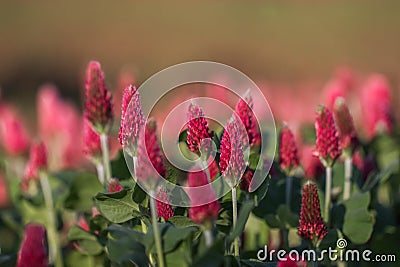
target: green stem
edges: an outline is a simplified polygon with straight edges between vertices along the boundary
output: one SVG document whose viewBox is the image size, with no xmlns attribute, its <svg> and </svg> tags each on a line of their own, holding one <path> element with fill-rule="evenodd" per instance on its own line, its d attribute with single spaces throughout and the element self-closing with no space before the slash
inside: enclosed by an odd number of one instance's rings
<svg viewBox="0 0 400 267">
<path fill-rule="evenodd" d="M 97 162 L 96 167 L 98 178 L 102 185 L 104 185 L 105 181 L 104 173 L 104 169 L 103 164 L 99 163 L 98 164 Z"/>
<path fill-rule="evenodd" d="M 325 220 L 328 224 L 329 220 L 329 216 L 331 199 L 331 195 L 332 179 L 332 168 L 330 167 L 326 167 L 326 176 L 325 195 Z"/>
<path fill-rule="evenodd" d="M 156 247 L 158 262 L 160 267 L 164 267 L 164 261 L 162 248 L 160 232 L 159 233 L 157 214 L 156 202 L 154 197 L 155 193 L 152 189 L 149 193 L 150 197 L 150 206 L 152 221 L 154 235 Z"/>
<path fill-rule="evenodd" d="M 351 192 L 351 185 L 352 167 L 352 161 L 351 157 L 347 157 L 345 160 L 344 180 L 343 199 L 344 200 L 346 200 L 350 198 Z"/>
<path fill-rule="evenodd" d="M 291 176 L 287 176 L 286 179 L 286 204 L 289 208 L 290 210 L 291 196 L 292 186 L 292 182 L 293 178 Z"/>
<path fill-rule="evenodd" d="M 109 152 L 107 140 L 108 139 L 107 134 L 102 133 L 100 136 L 103 160 L 103 165 L 105 173 L 105 177 L 106 179 L 104 184 L 106 188 L 108 184 L 110 182 L 111 176 L 111 169 L 109 156 Z"/>
<path fill-rule="evenodd" d="M 235 229 L 237 222 L 237 218 L 238 214 L 237 205 L 236 186 L 235 185 L 232 189 L 232 198 L 233 216 L 233 229 Z M 234 240 L 233 247 L 234 245 L 234 255 L 235 257 L 239 256 L 239 237 L 236 237 Z"/>
<path fill-rule="evenodd" d="M 211 246 L 213 243 L 213 239 L 212 230 L 210 229 L 205 229 L 204 231 L 204 235 L 206 243 L 207 248 L 208 247 L 212 247 Z"/>
<path fill-rule="evenodd" d="M 62 267 L 63 263 L 61 255 L 61 251 L 59 246 L 59 242 L 57 233 L 56 218 L 54 210 L 54 204 L 50 185 L 49 183 L 47 174 L 44 172 L 40 172 L 39 177 L 42 190 L 44 197 L 48 220 L 47 231 L 48 229 L 49 254 L 50 262 L 53 263 L 55 267 Z"/>
</svg>

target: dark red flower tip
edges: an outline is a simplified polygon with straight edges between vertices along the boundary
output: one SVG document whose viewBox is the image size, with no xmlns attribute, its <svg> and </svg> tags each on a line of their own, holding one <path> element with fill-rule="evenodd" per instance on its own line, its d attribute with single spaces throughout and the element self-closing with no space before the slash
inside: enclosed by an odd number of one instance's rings
<svg viewBox="0 0 400 267">
<path fill-rule="evenodd" d="M 339 141 L 341 148 L 349 158 L 359 143 L 354 125 L 353 119 L 347 106 L 343 98 L 340 97 L 336 99 L 334 110 L 334 116 L 338 131 L 339 137 Z"/>
<path fill-rule="evenodd" d="M 298 167 L 299 163 L 299 159 L 298 152 L 294 136 L 290 129 L 286 126 L 284 126 L 281 131 L 280 133 L 279 144 L 279 157 L 280 165 L 281 169 L 285 171 L 287 175 L 291 175 L 292 170 Z"/>
<path fill-rule="evenodd" d="M 98 133 L 107 133 L 110 129 L 113 118 L 113 114 L 112 97 L 110 93 L 106 88 L 104 79 L 104 75 L 101 69 L 100 63 L 96 61 L 91 61 L 88 65 L 86 75 L 85 108 L 84 112 L 86 117 L 90 122 L 94 128 Z"/>
<path fill-rule="evenodd" d="M 129 85 L 129 86 L 125 88 L 122 100 L 121 115 L 121 123 L 119 133 L 119 138 L 120 144 L 124 147 L 131 145 L 136 146 L 139 133 L 144 124 L 144 118 L 142 110 L 142 106 L 140 100 L 139 93 L 133 85 Z"/>
<path fill-rule="evenodd" d="M 188 110 L 187 119 L 188 119 L 187 126 L 188 129 L 187 142 L 189 148 L 192 152 L 199 153 L 203 139 L 211 138 L 211 136 L 209 128 L 208 123 L 202 110 L 200 107 L 192 103 L 191 103 Z"/>
<path fill-rule="evenodd" d="M 156 204 L 158 217 L 162 217 L 163 219 L 167 221 L 169 218 L 174 216 L 174 212 L 171 205 L 170 205 L 168 196 L 164 190 L 160 190 L 157 192 L 156 199 Z"/>
<path fill-rule="evenodd" d="M 48 267 L 47 243 L 46 230 L 44 226 L 36 224 L 28 224 L 25 228 L 24 238 L 23 239 L 19 252 L 16 267 Z"/>
<path fill-rule="evenodd" d="M 304 184 L 303 188 L 301 209 L 299 222 L 298 235 L 304 239 L 311 240 L 314 244 L 325 237 L 327 233 L 327 227 L 324 222 L 321 215 L 320 205 L 317 187 L 315 183 L 309 181 Z"/>
<path fill-rule="evenodd" d="M 242 97 L 238 102 L 235 112 L 238 115 L 244 126 L 247 134 L 243 134 L 241 138 L 243 143 L 251 146 L 258 145 L 261 140 L 261 136 L 258 125 L 255 115 L 253 111 L 253 100 L 249 92 L 245 94 L 244 100 Z"/>
<path fill-rule="evenodd" d="M 238 118 L 235 116 L 233 116 L 226 126 L 221 140 L 220 151 L 220 167 L 222 174 L 226 179 L 231 180 L 234 184 L 238 182 L 243 174 L 246 167 L 244 159 L 243 149 L 243 145 L 241 141 L 241 131 L 238 124 Z"/>
<path fill-rule="evenodd" d="M 166 177 L 166 169 L 163 158 L 164 158 L 158 141 L 157 134 L 157 127 L 156 123 L 154 119 L 150 119 L 146 124 L 145 128 L 140 133 L 138 143 L 137 153 L 138 161 L 135 170 L 137 178 L 143 182 L 148 184 L 154 185 L 157 183 L 159 176 Z"/>
<path fill-rule="evenodd" d="M 326 166 L 332 166 L 335 160 L 340 156 L 341 152 L 339 144 L 339 140 L 337 131 L 335 123 L 331 111 L 324 106 L 320 106 L 317 112 L 315 124 L 316 134 L 317 139 L 316 142 L 316 151 L 315 155 L 319 157 L 322 163 Z"/>
<path fill-rule="evenodd" d="M 117 178 L 111 178 L 109 183 L 108 186 L 108 192 L 110 193 L 114 193 L 122 191 L 124 189 L 122 185 L 119 182 Z"/>
</svg>

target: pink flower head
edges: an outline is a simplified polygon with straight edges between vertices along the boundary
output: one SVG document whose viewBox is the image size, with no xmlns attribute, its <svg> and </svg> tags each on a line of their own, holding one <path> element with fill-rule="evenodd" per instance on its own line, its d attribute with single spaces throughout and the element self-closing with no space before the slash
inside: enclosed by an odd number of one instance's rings
<svg viewBox="0 0 400 267">
<path fill-rule="evenodd" d="M 220 152 L 220 167 L 222 174 L 231 184 L 231 186 L 236 185 L 239 181 L 246 167 L 245 160 L 244 162 L 243 146 L 241 136 L 241 131 L 238 124 L 238 118 L 234 115 L 227 124 L 224 131 L 221 141 Z"/>
<path fill-rule="evenodd" d="M 111 178 L 109 183 L 108 186 L 108 192 L 110 193 L 114 193 L 122 191 L 124 189 L 122 185 L 119 182 L 117 178 Z"/>
<path fill-rule="evenodd" d="M 247 135 L 246 133 L 242 138 L 244 144 L 248 144 L 252 146 L 260 143 L 261 137 L 257 121 L 254 113 L 253 112 L 253 100 L 249 92 L 246 94 L 244 99 L 240 98 L 240 99 L 236 107 L 236 112 L 243 124 L 246 130 Z"/>
<path fill-rule="evenodd" d="M 1 143 L 6 152 L 12 155 L 16 155 L 21 154 L 27 151 L 29 147 L 30 140 L 28 132 L 22 119 L 15 110 L 7 105 L 0 103 L 0 137 Z"/>
<path fill-rule="evenodd" d="M 84 138 L 83 146 L 83 150 L 86 156 L 93 160 L 99 160 L 102 154 L 100 137 L 98 133 L 94 131 L 90 125 L 90 122 L 86 119 L 84 119 L 83 132 L 83 140 Z"/>
<path fill-rule="evenodd" d="M 46 145 L 51 153 L 52 157 L 49 161 L 49 168 L 53 169 L 57 169 L 69 167 L 75 167 L 80 165 L 82 161 L 83 155 L 81 147 L 82 143 L 77 144 L 77 140 L 82 140 L 82 118 L 77 109 L 73 104 L 62 99 L 59 95 L 56 87 L 52 85 L 45 85 L 40 88 L 37 98 L 38 129 L 41 139 L 45 141 Z"/>
<path fill-rule="evenodd" d="M 158 181 L 159 176 L 166 177 L 166 168 L 163 159 L 163 155 L 158 141 L 157 134 L 157 128 L 156 123 L 154 119 L 150 119 L 146 124 L 145 129 L 142 130 L 138 141 L 137 156 L 138 159 L 136 168 L 135 169 L 137 179 L 145 183 L 149 186 L 154 188 Z"/>
<path fill-rule="evenodd" d="M 100 63 L 95 61 L 91 61 L 87 67 L 86 78 L 86 93 L 85 112 L 85 116 L 91 123 L 95 130 L 99 133 L 107 133 L 110 129 L 113 117 L 112 97 L 110 93 L 106 88 L 104 79 L 104 75 L 101 69 Z"/>
<path fill-rule="evenodd" d="M 188 120 L 187 126 L 188 128 L 187 143 L 189 148 L 192 152 L 199 153 L 202 143 L 203 139 L 211 138 L 211 136 L 209 128 L 208 123 L 201 108 L 198 106 L 191 103 L 189 107 L 187 118 Z"/>
<path fill-rule="evenodd" d="M 36 142 L 32 144 L 30 151 L 30 157 L 25 170 L 24 179 L 33 179 L 37 180 L 38 179 L 39 171 L 47 168 L 47 151 L 45 146 L 43 142 Z"/>
<path fill-rule="evenodd" d="M 206 186 L 201 192 L 193 191 L 189 190 L 188 194 L 191 202 L 191 206 L 189 210 L 189 216 L 191 220 L 199 224 L 207 222 L 212 222 L 218 218 L 218 214 L 220 209 L 220 206 L 217 200 L 214 200 L 216 197 L 212 187 L 208 182 L 206 173 L 202 170 L 198 171 L 189 172 L 188 177 L 188 187 L 199 187 Z M 199 205 L 199 203 L 204 203 L 208 202 L 207 204 Z"/>
<path fill-rule="evenodd" d="M 44 226 L 36 224 L 28 224 L 25 229 L 24 237 L 19 251 L 18 256 L 16 267 L 48 267 L 47 244 L 46 230 Z"/>
<path fill-rule="evenodd" d="M 121 118 L 121 124 L 119 132 L 119 140 L 121 144 L 124 148 L 131 144 L 135 147 L 137 143 L 137 138 L 140 130 L 144 124 L 144 120 L 141 103 L 139 97 L 139 93 L 134 86 L 131 85 L 125 88 L 122 101 Z M 129 110 L 128 109 L 129 103 L 131 103 Z"/>
<path fill-rule="evenodd" d="M 282 170 L 284 170 L 287 175 L 291 175 L 293 169 L 297 168 L 299 164 L 299 158 L 296 144 L 294 136 L 290 129 L 285 125 L 282 129 L 280 133 L 279 146 L 279 152 L 280 166 Z"/>
<path fill-rule="evenodd" d="M 315 155 L 319 157 L 322 163 L 326 166 L 331 167 L 336 159 L 340 156 L 341 153 L 339 144 L 339 140 L 338 135 L 333 117 L 331 111 L 324 106 L 320 106 L 318 109 L 315 124 L 316 134 L 317 138 L 316 143 L 316 148 Z"/>
<path fill-rule="evenodd" d="M 308 179 L 316 179 L 323 175 L 324 173 L 324 167 L 319 159 L 313 155 L 315 150 L 316 149 L 312 146 L 304 146 L 302 150 L 302 155 L 301 162 L 304 170 L 305 178 Z"/>
<path fill-rule="evenodd" d="M 308 180 L 303 186 L 302 202 L 300 215 L 299 222 L 298 235 L 304 239 L 307 239 L 312 241 L 314 245 L 325 237 L 327 233 L 327 227 L 323 221 L 321 214 L 317 187 L 316 184 Z"/>
<path fill-rule="evenodd" d="M 338 127 L 339 141 L 341 148 L 348 157 L 351 157 L 351 155 L 358 144 L 358 140 L 356 131 L 354 126 L 353 119 L 347 106 L 343 98 L 336 98 L 334 109 L 334 116 L 337 127 Z"/>
<path fill-rule="evenodd" d="M 157 192 L 157 196 L 156 203 L 158 217 L 162 217 L 163 219 L 167 221 L 169 218 L 174 216 L 174 212 L 171 205 L 170 205 L 168 196 L 164 190 L 160 190 Z"/>
<path fill-rule="evenodd" d="M 339 79 L 334 79 L 327 84 L 323 90 L 324 100 L 324 101 L 329 109 L 333 109 L 335 104 L 336 99 L 339 97 L 344 98 L 346 97 L 348 92 L 348 88 L 346 84 L 342 81 Z"/>
<path fill-rule="evenodd" d="M 278 262 L 277 267 L 305 267 L 307 266 L 307 262 L 301 259 L 296 259 L 294 256 L 290 257 L 290 255 L 287 255 L 286 257 Z"/>
<path fill-rule="evenodd" d="M 391 133 L 393 129 L 393 118 L 391 102 L 391 91 L 387 80 L 384 76 L 380 75 L 372 75 L 367 81 L 363 89 L 361 98 L 362 102 L 362 111 L 364 115 L 364 121 L 366 128 L 368 137 L 371 138 L 377 134 L 382 132 Z"/>
</svg>

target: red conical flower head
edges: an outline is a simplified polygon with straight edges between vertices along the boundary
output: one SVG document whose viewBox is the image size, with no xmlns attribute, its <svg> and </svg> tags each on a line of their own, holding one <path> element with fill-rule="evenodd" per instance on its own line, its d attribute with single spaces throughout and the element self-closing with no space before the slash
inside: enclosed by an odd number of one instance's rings
<svg viewBox="0 0 400 267">
<path fill-rule="evenodd" d="M 28 224 L 25 229 L 24 237 L 19 251 L 18 256 L 16 267 L 48 267 L 47 247 L 47 243 L 46 230 L 44 226 L 36 224 Z"/>
<path fill-rule="evenodd" d="M 88 66 L 86 75 L 85 108 L 85 116 L 91 123 L 95 130 L 99 133 L 107 133 L 110 129 L 113 117 L 113 113 L 112 98 L 110 92 L 106 88 L 104 79 L 104 75 L 101 69 L 100 63 L 95 61 L 91 61 Z"/>
<path fill-rule="evenodd" d="M 280 133 L 279 146 L 279 156 L 280 166 L 282 170 L 284 170 L 287 175 L 291 175 L 293 169 L 297 168 L 299 164 L 299 158 L 296 144 L 294 136 L 290 129 L 286 126 L 284 126 Z"/>
<path fill-rule="evenodd" d="M 94 131 L 90 125 L 90 122 L 86 119 L 84 119 L 83 132 L 83 151 L 87 157 L 88 157 L 92 159 L 96 159 L 100 158 L 102 154 L 100 136 L 97 132 Z"/>
<path fill-rule="evenodd" d="M 156 203 L 158 217 L 161 217 L 165 219 L 163 220 L 168 220 L 169 218 L 174 216 L 174 212 L 171 205 L 170 205 L 168 196 L 164 190 L 160 190 L 157 192 Z"/>
<path fill-rule="evenodd" d="M 188 128 L 187 143 L 189 148 L 192 152 L 199 153 L 202 143 L 203 139 L 211 138 L 211 136 L 209 128 L 208 123 L 201 108 L 198 106 L 191 103 L 189 107 L 187 118 L 188 120 L 187 126 Z"/>
<path fill-rule="evenodd" d="M 248 143 L 251 146 L 258 144 L 261 140 L 261 136 L 256 118 L 253 112 L 253 100 L 250 93 L 246 93 L 245 99 L 240 98 L 240 99 L 236 107 L 236 112 L 243 124 L 246 130 L 247 135 L 242 136 L 243 143 L 246 144 Z"/>
<path fill-rule="evenodd" d="M 327 228 L 321 216 L 320 205 L 317 187 L 315 183 L 309 181 L 304 184 L 303 189 L 301 209 L 299 221 L 298 235 L 304 239 L 307 239 L 312 241 L 315 246 L 318 242 L 324 238 L 327 233 Z"/>
<path fill-rule="evenodd" d="M 354 126 L 353 119 L 345 102 L 342 97 L 336 99 L 334 110 L 334 116 L 338 131 L 339 137 L 339 142 L 342 150 L 343 150 L 347 157 L 351 157 L 354 150 L 358 144 L 358 140 L 356 131 Z"/>
<path fill-rule="evenodd" d="M 332 166 L 334 162 L 341 154 L 338 135 L 332 113 L 324 106 L 320 106 L 318 110 L 315 123 L 316 135 L 317 138 L 316 143 L 316 148 L 315 155 L 319 157 L 322 163 L 326 166 Z"/>
<path fill-rule="evenodd" d="M 108 186 L 108 192 L 110 193 L 114 193 L 122 191 L 124 189 L 122 185 L 119 182 L 117 178 L 111 178 L 109 183 Z"/>
<path fill-rule="evenodd" d="M 137 139 L 140 131 L 144 124 L 144 119 L 142 110 L 142 106 L 140 100 L 139 93 L 136 88 L 132 85 L 125 88 L 122 101 L 121 118 L 121 123 L 119 133 L 119 140 L 121 145 L 125 148 L 131 145 L 136 147 L 137 143 Z"/>
</svg>

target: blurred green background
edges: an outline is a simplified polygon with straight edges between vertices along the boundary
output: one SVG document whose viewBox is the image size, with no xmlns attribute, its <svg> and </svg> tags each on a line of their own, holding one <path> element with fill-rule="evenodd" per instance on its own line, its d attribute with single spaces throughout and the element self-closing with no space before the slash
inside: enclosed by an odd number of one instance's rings
<svg viewBox="0 0 400 267">
<path fill-rule="evenodd" d="M 18 102 L 22 105 L 21 94 L 28 96 L 34 93 L 38 86 L 46 82 L 53 82 L 67 95 L 77 98 L 82 87 L 82 78 L 87 62 L 92 59 L 100 60 L 108 79 L 113 81 L 123 66 L 128 64 L 137 68 L 138 81 L 143 81 L 155 72 L 173 64 L 193 60 L 209 60 L 221 62 L 237 68 L 256 80 L 295 82 L 313 79 L 326 81 L 336 67 L 345 65 L 364 73 L 381 72 L 397 83 L 399 75 L 400 47 L 400 4 L 399 0 L 333 1 L 204 1 L 198 2 L 182 1 L 149 2 L 117 1 L 0 1 L 0 82 L 3 98 L 12 100 L 18 97 Z"/>
</svg>

